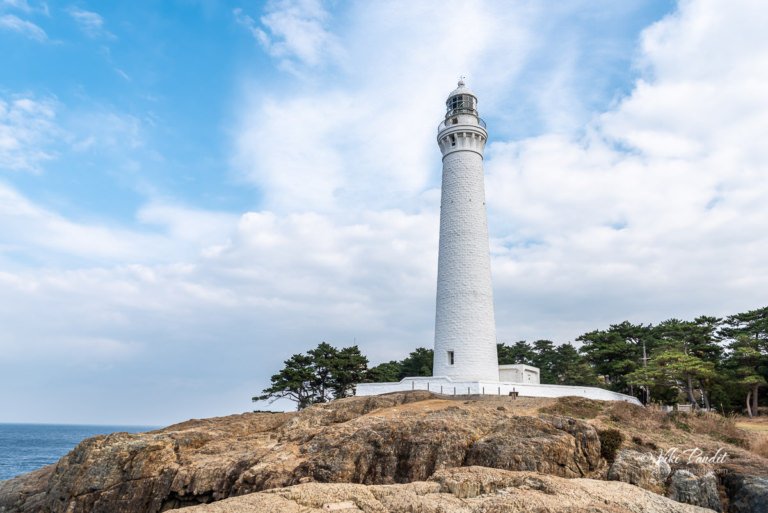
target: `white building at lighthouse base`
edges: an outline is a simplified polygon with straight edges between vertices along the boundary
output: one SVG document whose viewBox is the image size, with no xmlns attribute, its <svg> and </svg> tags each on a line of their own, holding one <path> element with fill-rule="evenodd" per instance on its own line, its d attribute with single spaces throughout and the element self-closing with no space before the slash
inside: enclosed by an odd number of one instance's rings
<svg viewBox="0 0 768 513">
<path fill-rule="evenodd" d="M 355 396 L 369 396 L 397 392 L 423 390 L 447 396 L 464 396 L 485 395 L 554 398 L 572 396 L 584 397 L 589 399 L 609 401 L 621 401 L 642 405 L 638 399 L 632 396 L 594 387 L 539 384 L 539 369 L 526 365 L 499 365 L 499 374 L 502 379 L 514 379 L 514 381 L 462 381 L 440 376 L 424 377 L 407 377 L 398 382 L 376 383 L 361 383 L 356 385 Z"/>
</svg>

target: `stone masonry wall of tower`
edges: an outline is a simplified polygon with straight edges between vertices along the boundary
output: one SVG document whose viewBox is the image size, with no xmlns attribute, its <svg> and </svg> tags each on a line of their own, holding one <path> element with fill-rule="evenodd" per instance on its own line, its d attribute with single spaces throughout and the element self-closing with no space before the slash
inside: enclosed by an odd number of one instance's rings
<svg viewBox="0 0 768 513">
<path fill-rule="evenodd" d="M 444 156 L 443 163 L 435 334 L 434 376 L 445 376 L 455 380 L 498 380 L 498 366 L 489 249 L 489 243 L 485 202 L 482 153 L 487 135 L 476 116 L 460 115 L 455 124 L 448 118 L 438 134 L 438 142 Z"/>
</svg>

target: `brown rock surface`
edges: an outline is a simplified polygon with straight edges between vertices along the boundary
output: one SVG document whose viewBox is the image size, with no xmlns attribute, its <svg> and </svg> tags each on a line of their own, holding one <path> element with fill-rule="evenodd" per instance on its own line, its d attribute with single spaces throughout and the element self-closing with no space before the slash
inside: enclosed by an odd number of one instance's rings
<svg viewBox="0 0 768 513">
<path fill-rule="evenodd" d="M 667 479 L 671 472 L 670 466 L 656 455 L 649 452 L 640 452 L 629 449 L 621 449 L 616 456 L 608 471 L 607 478 L 611 480 L 626 482 L 657 493 L 663 493 Z"/>
<path fill-rule="evenodd" d="M 428 482 L 393 485 L 330 484 L 309 483 L 257 493 L 187 509 L 189 513 L 316 513 L 332 511 L 343 513 L 530 513 L 704 513 L 712 510 L 679 503 L 625 483 L 596 481 L 591 479 L 569 479 L 527 472 L 516 472 L 480 467 L 464 467 L 438 471 Z"/>
<path fill-rule="evenodd" d="M 605 478 L 609 467 L 600 455 L 600 441 L 595 428 L 624 428 L 626 437 L 642 431 L 643 435 L 625 443 L 645 452 L 664 450 L 664 439 L 681 446 L 721 442 L 679 429 L 639 407 L 567 399 L 499 398 L 466 399 L 442 397 L 419 391 L 372 397 L 351 398 L 311 407 L 301 412 L 280 414 L 254 413 L 187 422 L 144 434 L 119 433 L 87 439 L 54 466 L 0 483 L 0 513 L 153 513 L 301 483 L 316 482 L 384 485 L 425 481 L 442 469 L 472 465 L 517 471 L 533 471 L 569 478 Z M 620 458 L 611 477 L 619 481 L 632 482 L 663 493 L 663 478 L 647 479 Z M 758 475 L 765 462 L 731 446 L 733 462 L 748 475 Z M 587 420 L 577 420 L 569 416 L 574 404 Z"/>
<path fill-rule="evenodd" d="M 441 399 L 424 391 L 343 400 L 288 414 L 249 414 L 187 422 L 145 434 L 120 433 L 88 439 L 33 481 L 28 475 L 0 484 L 0 512 L 103 513 L 159 512 L 178 507 L 206 503 L 232 496 L 309 481 L 384 484 L 426 480 L 438 469 L 472 464 L 515 470 L 535 470 L 565 477 L 592 476 L 601 465 L 599 440 L 595 429 L 583 421 L 549 415 L 537 416 L 525 410 L 526 400 L 464 401 Z"/>
</svg>

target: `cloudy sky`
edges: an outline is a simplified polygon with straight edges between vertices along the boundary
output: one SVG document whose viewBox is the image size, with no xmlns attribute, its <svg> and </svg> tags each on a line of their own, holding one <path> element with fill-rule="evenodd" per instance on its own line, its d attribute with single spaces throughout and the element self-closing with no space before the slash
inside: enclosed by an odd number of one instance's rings
<svg viewBox="0 0 768 513">
<path fill-rule="evenodd" d="M 226 2 L 193 0 L 123 2 L 0 0 L 0 421 L 153 424 L 245 411 L 285 358 L 325 340 L 339 346 L 357 343 L 373 363 L 404 357 L 411 349 L 433 343 L 441 155 L 434 140 L 446 97 L 462 74 L 476 93 L 491 135 L 484 161 L 499 341 L 545 338 L 564 343 L 586 331 L 624 320 L 650 322 L 707 314 L 724 315 L 768 305 L 768 11 L 761 0 L 645 0 L 321 2 L 313 1 Z"/>
</svg>

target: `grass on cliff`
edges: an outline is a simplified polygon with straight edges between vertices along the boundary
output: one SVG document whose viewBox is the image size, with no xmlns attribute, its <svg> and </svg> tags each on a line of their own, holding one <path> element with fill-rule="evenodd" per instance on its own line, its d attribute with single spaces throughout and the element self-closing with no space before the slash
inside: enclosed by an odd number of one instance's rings
<svg viewBox="0 0 768 513">
<path fill-rule="evenodd" d="M 764 458 L 768 458 L 768 434 L 763 434 L 761 433 L 755 437 L 752 441 L 750 445 L 750 450 L 755 454 Z"/>
<path fill-rule="evenodd" d="M 750 444 L 750 449 L 753 453 L 768 459 L 768 417 L 757 417 L 750 419 L 745 418 L 739 419 L 736 423 L 737 427 L 746 431 L 750 432 L 752 438 Z"/>
<path fill-rule="evenodd" d="M 605 407 L 604 403 L 580 397 L 567 397 L 560 398 L 553 404 L 544 407 L 540 409 L 541 412 L 556 415 L 566 416 L 581 419 L 594 419 L 603 412 Z"/>
<path fill-rule="evenodd" d="M 733 417 L 725 417 L 715 413 L 700 412 L 696 413 L 666 413 L 656 409 L 643 407 L 624 402 L 605 402 L 575 397 L 559 398 L 554 403 L 541 408 L 541 412 L 588 420 L 597 425 L 607 428 L 615 428 L 624 431 L 635 443 L 653 448 L 692 437 L 703 435 L 716 442 L 724 442 L 744 448 L 749 448 L 757 454 L 764 455 L 768 447 L 768 421 L 759 427 L 755 422 L 755 431 L 765 429 L 767 438 L 756 441 L 755 437 L 744 431 L 741 424 Z"/>
<path fill-rule="evenodd" d="M 764 418 L 766 419 L 761 418 L 745 419 L 738 420 L 736 423 L 739 428 L 749 431 L 768 434 L 768 417 Z"/>
</svg>

